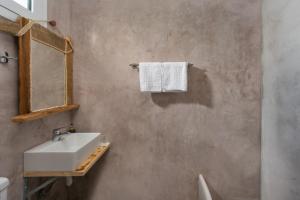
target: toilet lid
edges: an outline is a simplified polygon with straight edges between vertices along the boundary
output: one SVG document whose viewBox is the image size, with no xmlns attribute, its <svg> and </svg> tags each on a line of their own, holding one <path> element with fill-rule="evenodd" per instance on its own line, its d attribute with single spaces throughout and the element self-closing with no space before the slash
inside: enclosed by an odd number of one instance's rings
<svg viewBox="0 0 300 200">
<path fill-rule="evenodd" d="M 7 188 L 9 184 L 9 180 L 7 178 L 1 177 L 0 178 L 0 191 L 1 191 Z"/>
</svg>

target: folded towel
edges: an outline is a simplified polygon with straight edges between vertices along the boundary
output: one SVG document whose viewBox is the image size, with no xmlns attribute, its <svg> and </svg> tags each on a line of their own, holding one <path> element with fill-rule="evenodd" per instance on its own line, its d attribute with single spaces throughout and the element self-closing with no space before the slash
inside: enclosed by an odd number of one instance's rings
<svg viewBox="0 0 300 200">
<path fill-rule="evenodd" d="M 188 63 L 186 62 L 164 62 L 162 65 L 163 72 L 162 73 L 162 88 L 163 92 L 186 92 L 188 83 L 187 82 L 187 75 Z"/>
<path fill-rule="evenodd" d="M 162 63 L 156 62 L 141 62 L 143 63 L 139 63 L 139 68 L 140 86 L 140 90 L 143 92 L 161 92 L 162 90 Z"/>
</svg>

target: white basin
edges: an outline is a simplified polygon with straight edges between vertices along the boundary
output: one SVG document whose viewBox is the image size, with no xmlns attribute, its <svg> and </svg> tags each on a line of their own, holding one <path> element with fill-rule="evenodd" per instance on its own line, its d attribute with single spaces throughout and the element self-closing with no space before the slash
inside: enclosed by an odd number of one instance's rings
<svg viewBox="0 0 300 200">
<path fill-rule="evenodd" d="M 40 172 L 45 171 L 72 171 L 76 169 L 89 155 L 93 153 L 100 143 L 101 133 L 72 133 L 63 136 L 63 140 L 57 141 L 49 141 L 35 147 L 25 152 L 24 153 L 24 172 L 32 171 L 36 171 Z"/>
</svg>

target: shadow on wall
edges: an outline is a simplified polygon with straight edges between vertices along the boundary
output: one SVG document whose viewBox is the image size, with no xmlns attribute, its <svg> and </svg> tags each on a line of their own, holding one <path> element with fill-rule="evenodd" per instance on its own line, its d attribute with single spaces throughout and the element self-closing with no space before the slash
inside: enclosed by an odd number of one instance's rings
<svg viewBox="0 0 300 200">
<path fill-rule="evenodd" d="M 188 92 L 182 93 L 153 93 L 151 94 L 152 100 L 154 103 L 161 107 L 167 107 L 172 104 L 182 103 L 189 104 L 199 104 L 205 106 L 209 108 L 213 108 L 213 104 L 212 87 L 211 83 L 206 74 L 206 70 L 200 69 L 193 66 L 192 65 L 189 69 L 188 76 Z"/>
<path fill-rule="evenodd" d="M 210 191 L 211 195 L 213 200 L 223 200 L 223 199 L 217 192 L 209 182 L 208 183 L 206 179 L 206 182 Z"/>
</svg>

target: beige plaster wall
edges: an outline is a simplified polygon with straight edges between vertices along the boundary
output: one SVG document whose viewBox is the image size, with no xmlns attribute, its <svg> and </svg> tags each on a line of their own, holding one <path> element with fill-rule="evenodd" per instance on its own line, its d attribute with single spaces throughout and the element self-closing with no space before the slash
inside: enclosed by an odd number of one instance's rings
<svg viewBox="0 0 300 200">
<path fill-rule="evenodd" d="M 104 133 L 113 144 L 112 148 L 105 158 L 95 166 L 87 176 L 85 184 L 86 199 L 95 200 L 193 200 L 197 199 L 197 177 L 200 172 L 206 177 L 215 200 L 258 200 L 260 195 L 260 145 L 261 37 L 261 1 L 219 0 L 154 0 L 150 1 L 132 0 L 94 0 L 88 1 L 72 0 L 72 20 L 71 27 L 76 51 L 74 64 L 75 82 L 75 101 L 81 104 L 80 110 L 75 116 L 75 122 L 81 131 L 98 131 Z M 129 63 L 143 61 L 185 61 L 195 64 L 189 73 L 189 92 L 174 94 L 147 94 L 139 92 L 138 72 L 128 67 Z"/>
<path fill-rule="evenodd" d="M 18 124 L 11 122 L 10 118 L 18 114 L 18 65 L 16 61 L 12 61 L 6 65 L 0 64 L 0 176 L 9 177 L 11 184 L 8 192 L 9 200 L 18 200 L 22 199 L 23 185 L 22 181 L 23 163 L 23 152 L 28 149 L 45 141 L 51 138 L 51 132 L 53 128 L 69 125 L 71 118 L 69 113 L 59 114 L 51 117 L 22 124 Z M 53 18 L 59 20 L 58 27 L 64 32 L 69 33 L 70 14 L 68 16 L 70 5 L 69 1 L 62 2 L 57 0 L 48 0 L 48 7 L 49 19 Z M 12 56 L 17 56 L 17 39 L 10 35 L 0 32 L 0 51 L 1 55 L 6 50 Z M 58 7 L 58 3 L 61 5 Z"/>
</svg>

